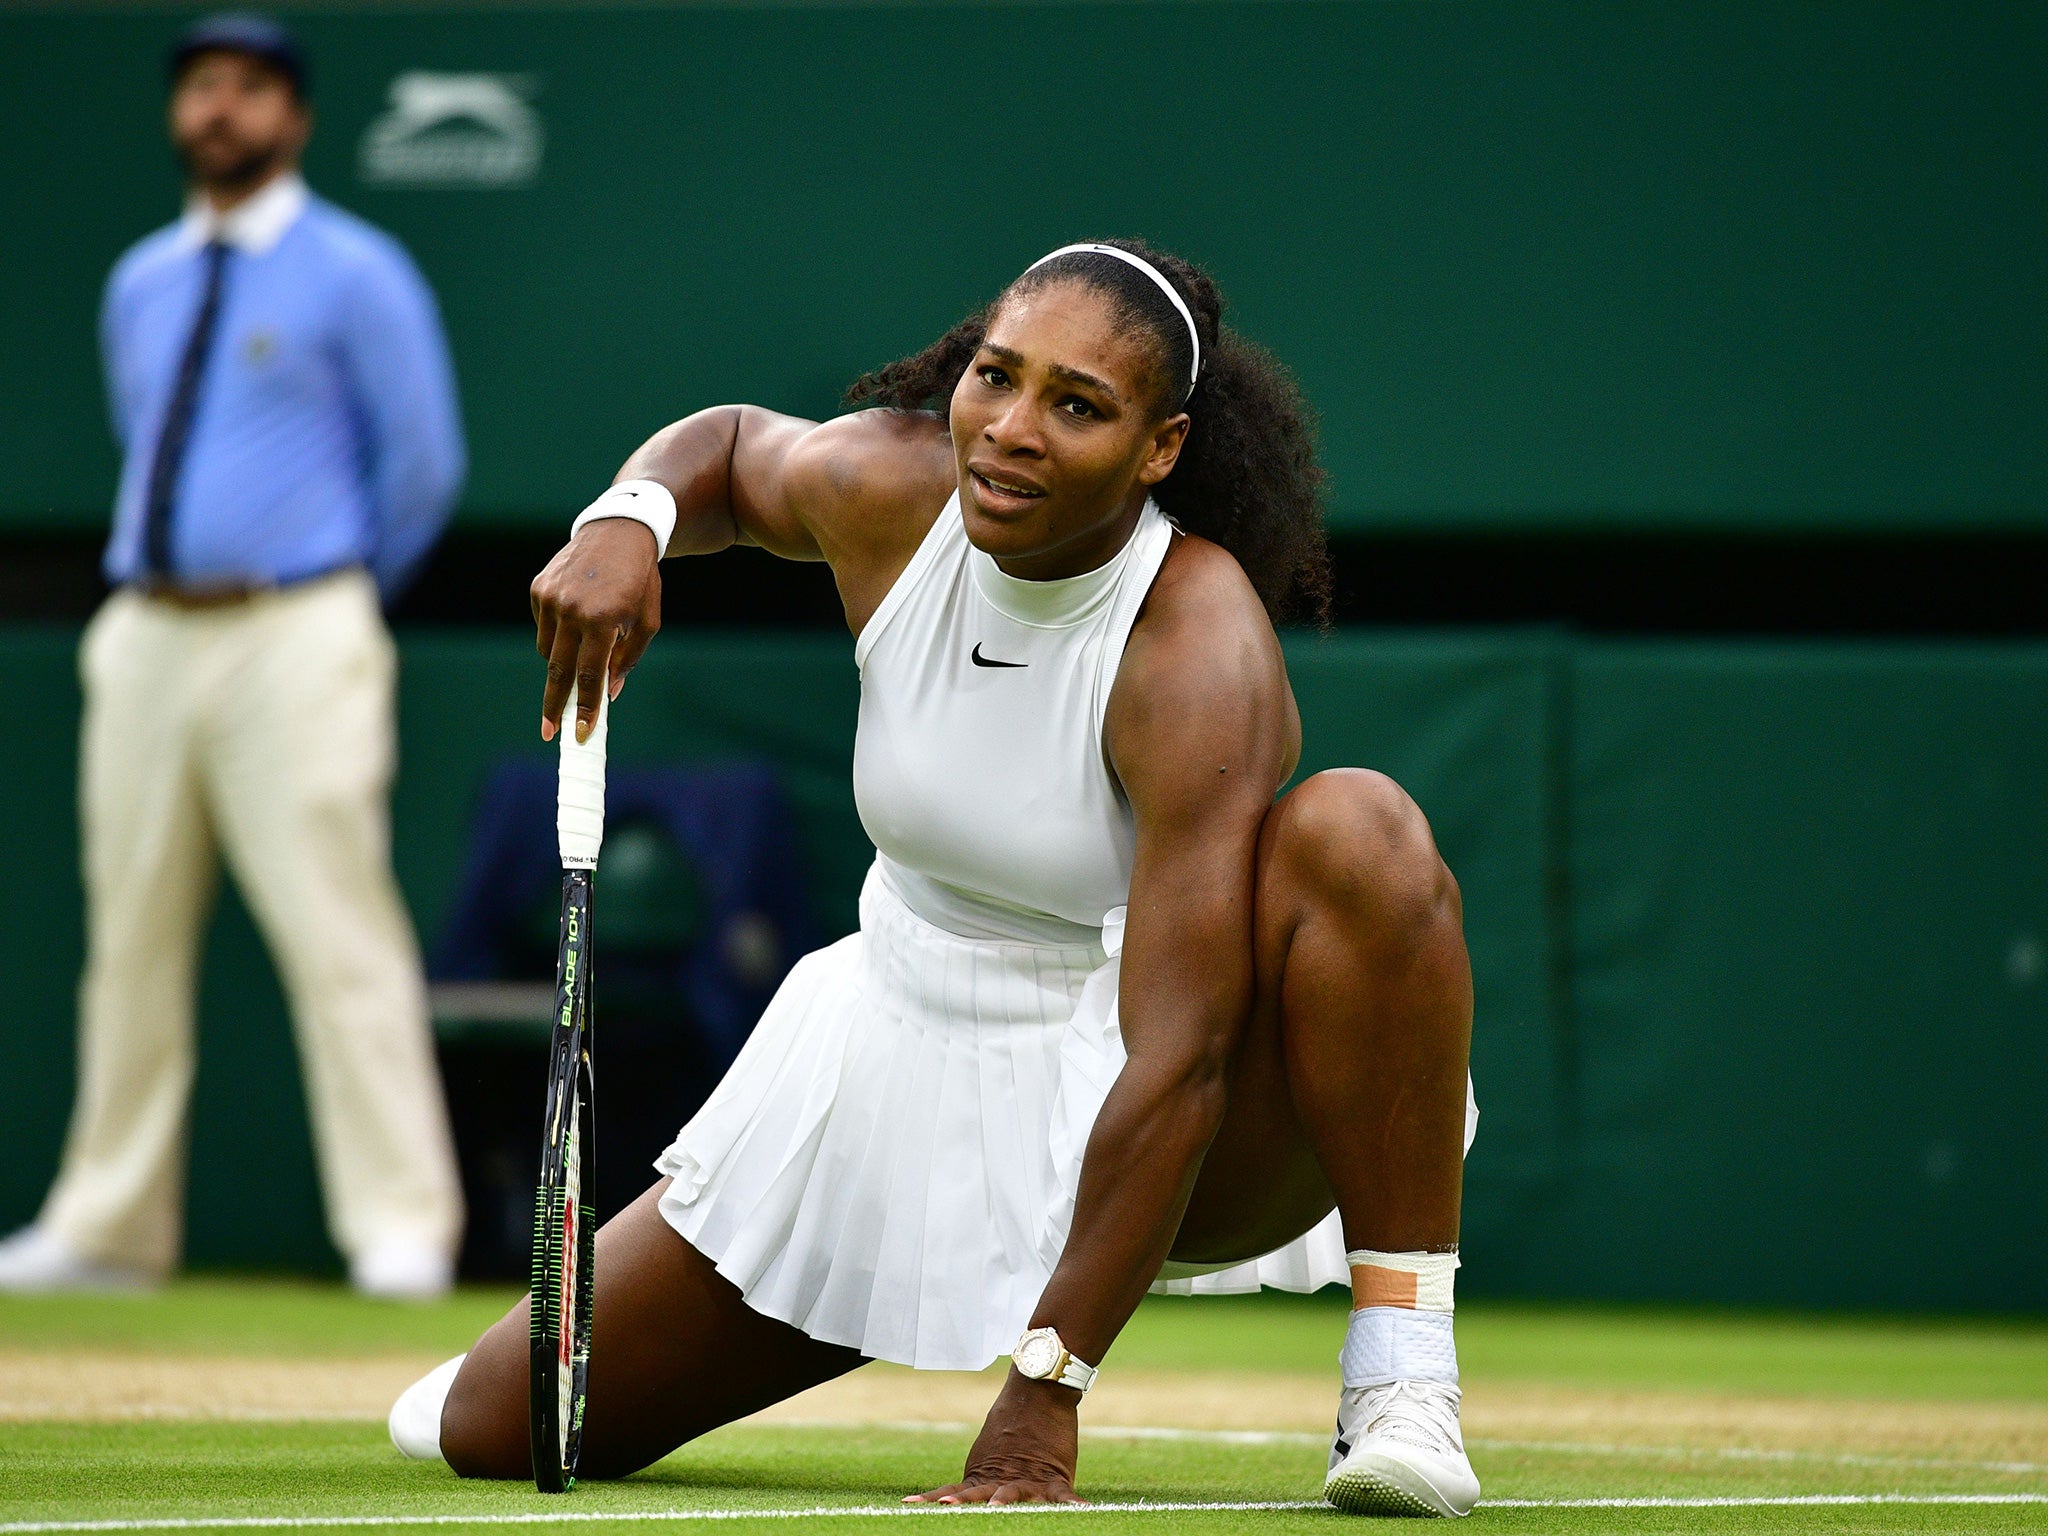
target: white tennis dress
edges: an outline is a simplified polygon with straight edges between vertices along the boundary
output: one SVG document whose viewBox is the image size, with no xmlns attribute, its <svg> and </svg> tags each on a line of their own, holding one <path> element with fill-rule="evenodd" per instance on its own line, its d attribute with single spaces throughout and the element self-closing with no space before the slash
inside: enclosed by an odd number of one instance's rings
<svg viewBox="0 0 2048 1536">
<path fill-rule="evenodd" d="M 859 932 L 804 958 L 789 974 L 723 1082 L 656 1165 L 673 1179 L 660 1211 L 761 1312 L 873 1357 L 934 1369 L 980 1369 L 1007 1352 L 1025 1327 L 1065 1243 L 1089 1129 L 1124 1060 L 1117 1010 L 1120 951 L 1134 846 L 1133 817 L 1103 751 L 1103 717 L 1128 634 L 1175 535 L 1149 502 L 1129 542 L 1106 566 L 1072 579 L 1033 583 L 1009 577 L 967 541 L 956 494 L 856 641 L 862 688 L 854 771 L 859 814 L 879 853 L 862 891 Z M 1335 1213 L 1302 1238 L 1254 1261 L 1203 1274 L 1172 1265 L 1155 1290 L 1225 1292 L 1349 1282 Z"/>
</svg>

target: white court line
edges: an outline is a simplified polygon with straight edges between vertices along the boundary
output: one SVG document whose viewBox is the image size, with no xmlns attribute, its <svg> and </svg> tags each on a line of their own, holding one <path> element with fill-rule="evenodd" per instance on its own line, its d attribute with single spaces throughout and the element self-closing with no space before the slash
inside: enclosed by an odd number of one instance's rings
<svg viewBox="0 0 2048 1536">
<path fill-rule="evenodd" d="M 1139 1502 L 1068 1505 L 955 1506 L 815 1506 L 803 1509 L 531 1512 L 487 1514 L 234 1517 L 18 1522 L 0 1524 L 0 1536 L 42 1536 L 46 1533 L 255 1529 L 329 1529 L 380 1526 L 522 1525 L 697 1522 L 839 1518 L 916 1518 L 983 1515 L 1122 1514 L 1307 1511 L 1329 1508 L 1321 1501 Z M 1950 1494 L 1858 1494 L 1786 1496 L 1671 1497 L 1482 1500 L 1480 1507 L 1498 1509 L 1678 1509 L 1871 1506 L 2048 1505 L 2048 1493 L 1954 1493 Z"/>
<path fill-rule="evenodd" d="M 2011 1474 L 2048 1474 L 2048 1463 L 2011 1461 L 1900 1457 L 1869 1454 L 1726 1447 L 1692 1447 L 1467 1437 L 1469 1448 L 1629 1458 L 1742 1460 L 1901 1469 L 1987 1471 Z M 1329 1445 L 1328 1434 L 1293 1431 L 1225 1430 L 1159 1426 L 1083 1425 L 1082 1438 L 1240 1445 Z M 972 1433 L 981 1427 L 961 1421 L 779 1419 L 763 1421 L 755 1427 L 781 1427 L 843 1431 L 862 1428 L 931 1433 Z"/>
<path fill-rule="evenodd" d="M 1855 1467 L 1987 1471 L 2018 1474 L 2048 1474 L 2048 1463 L 2012 1461 L 1898 1457 L 1863 1453 L 1844 1453 L 1736 1447 L 1637 1446 L 1586 1442 L 1521 1440 L 1469 1437 L 1467 1446 L 1489 1449 L 1619 1457 L 1645 1457 L 1675 1459 L 1699 1458 L 1783 1462 L 1804 1462 Z"/>
<path fill-rule="evenodd" d="M 845 1518 L 940 1517 L 965 1514 L 1150 1513 L 1293 1511 L 1329 1508 L 1323 1501 L 1241 1501 L 1233 1502 L 1135 1502 L 1074 1505 L 946 1506 L 868 1505 L 756 1510 L 580 1511 L 462 1515 L 217 1517 L 79 1521 L 23 1522 L 0 1524 L 0 1536 L 35 1536 L 44 1533 L 186 1530 L 331 1528 L 395 1526 L 581 1524 Z"/>
<path fill-rule="evenodd" d="M 1083 1425 L 1080 1432 L 1084 1438 L 1170 1441 L 1247 1445 L 1298 1444 L 1328 1447 L 1329 1434 L 1289 1431 L 1231 1430 L 1154 1426 Z M 982 1426 L 963 1421 L 779 1418 L 746 1425 L 755 1428 L 784 1428 L 840 1431 L 871 1429 L 891 1431 L 966 1434 L 976 1433 Z"/>
<path fill-rule="evenodd" d="M 1513 1439 L 1476 1436 L 1467 1438 L 1468 1448 L 1618 1458 L 1692 1459 L 1777 1462 L 1882 1469 L 1981 1471 L 2013 1475 L 2048 1475 L 2048 1462 L 1903 1457 L 1872 1454 L 1736 1447 L 1696 1447 Z M 1082 1438 L 1256 1446 L 1277 1445 L 1328 1446 L 1328 1434 L 1302 1431 L 1205 1429 L 1171 1426 L 1084 1425 Z M 778 1418 L 756 1422 L 742 1421 L 741 1427 L 843 1431 L 865 1429 L 943 1434 L 972 1434 L 981 1426 L 963 1421 Z M 199 1421 L 320 1422 L 383 1423 L 383 1416 L 355 1414 L 313 1415 L 293 1411 L 240 1410 Z M 149 1419 L 187 1420 L 189 1411 L 142 1406 L 109 1416 L 120 1420 Z M 36 1415 L 10 1412 L 16 1405 L 0 1402 L 0 1423 Z"/>
<path fill-rule="evenodd" d="M 1808 1506 L 1825 1508 L 1848 1503 L 2048 1503 L 2048 1493 L 1783 1493 L 1779 1495 L 1730 1495 L 1721 1499 L 1556 1499 L 1480 1499 L 1480 1509 L 1801 1509 Z"/>
</svg>

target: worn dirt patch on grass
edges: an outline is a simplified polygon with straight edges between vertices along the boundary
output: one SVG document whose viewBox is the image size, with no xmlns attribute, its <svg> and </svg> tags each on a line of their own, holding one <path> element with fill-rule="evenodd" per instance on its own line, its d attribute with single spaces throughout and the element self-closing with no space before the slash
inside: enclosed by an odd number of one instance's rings
<svg viewBox="0 0 2048 1536">
<path fill-rule="evenodd" d="M 1463 1425 L 1474 1440 L 1620 1446 L 1738 1449 L 2048 1463 L 2048 1405 L 1781 1398 L 1667 1391 L 1614 1390 L 1468 1381 Z M 122 1351 L 0 1349 L 0 1420 L 245 1419 L 328 1419 L 381 1421 L 398 1392 L 443 1358 L 436 1354 L 399 1353 L 324 1359 L 248 1356 L 171 1356 Z M 1334 1415 L 1337 1387 L 1326 1373 L 1129 1371 L 1105 1373 L 1087 1402 L 1086 1425 L 1325 1433 Z M 758 1421 L 978 1423 L 996 1392 L 1002 1373 L 919 1373 L 879 1364 L 813 1390 L 758 1416 Z"/>
<path fill-rule="evenodd" d="M 1467 1435 L 1484 1439 L 1653 1447 L 1688 1446 L 2048 1462 L 2048 1405 L 1784 1398 L 1708 1393 L 1612 1390 L 1467 1380 L 1462 1419 Z M 1173 1426 L 1204 1429 L 1328 1432 L 1335 1415 L 1337 1388 L 1333 1376 L 1321 1374 L 1133 1371 L 1105 1372 L 1089 1396 L 1083 1424 Z M 815 1389 L 758 1416 L 762 1422 L 792 1419 L 979 1422 L 1000 1383 L 1001 1374 L 918 1373 L 877 1365 Z"/>
<path fill-rule="evenodd" d="M 2031 1404 L 1776 1397 L 1558 1387 L 1518 1382 L 1470 1387 L 1462 1419 L 1470 1436 L 1530 1441 L 1647 1446 L 1716 1447 L 2048 1463 L 2048 1405 Z"/>
<path fill-rule="evenodd" d="M 382 1419 L 399 1392 L 444 1357 L 407 1353 L 324 1359 L 248 1356 L 166 1355 L 125 1351 L 37 1351 L 0 1349 L 0 1420 L 241 1419 Z"/>
</svg>

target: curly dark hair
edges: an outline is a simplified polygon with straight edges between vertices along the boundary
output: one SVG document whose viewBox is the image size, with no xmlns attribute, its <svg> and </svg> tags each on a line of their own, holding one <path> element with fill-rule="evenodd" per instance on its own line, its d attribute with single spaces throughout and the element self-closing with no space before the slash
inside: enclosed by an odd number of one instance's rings
<svg viewBox="0 0 2048 1536">
<path fill-rule="evenodd" d="M 923 351 L 862 376 L 846 391 L 846 404 L 946 414 L 954 389 L 971 362 L 993 317 L 1006 299 L 1059 281 L 1079 281 L 1111 298 L 1119 326 L 1152 342 L 1155 420 L 1184 409 L 1192 421 L 1175 469 L 1152 492 L 1161 509 L 1183 530 L 1209 538 L 1235 556 L 1276 624 L 1299 618 L 1327 627 L 1332 578 L 1321 505 L 1325 475 L 1315 460 L 1315 417 L 1289 371 L 1269 353 L 1222 324 L 1224 300 L 1211 276 L 1192 263 L 1134 240 L 1099 241 L 1139 256 L 1173 282 L 1195 320 L 1201 347 L 1201 372 L 1191 392 L 1185 386 L 1195 361 L 1186 324 L 1154 282 L 1122 260 L 1098 253 L 1074 252 L 1025 272 L 992 303 L 959 323 Z"/>
</svg>

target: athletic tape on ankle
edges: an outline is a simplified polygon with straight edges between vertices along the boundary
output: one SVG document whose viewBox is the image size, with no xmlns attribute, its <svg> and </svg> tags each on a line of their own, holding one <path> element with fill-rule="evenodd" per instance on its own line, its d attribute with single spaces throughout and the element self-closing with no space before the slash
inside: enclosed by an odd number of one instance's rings
<svg viewBox="0 0 2048 1536">
<path fill-rule="evenodd" d="M 1454 1275 L 1460 1263 L 1457 1253 L 1397 1253 L 1357 1250 L 1346 1253 L 1346 1262 L 1351 1267 L 1355 1307 L 1389 1306 L 1449 1314 L 1454 1311 Z"/>
<path fill-rule="evenodd" d="M 1399 1381 L 1433 1381 L 1457 1387 L 1459 1380 L 1452 1317 L 1449 1313 L 1376 1306 L 1352 1311 L 1339 1361 L 1345 1388 L 1376 1387 Z"/>
</svg>

